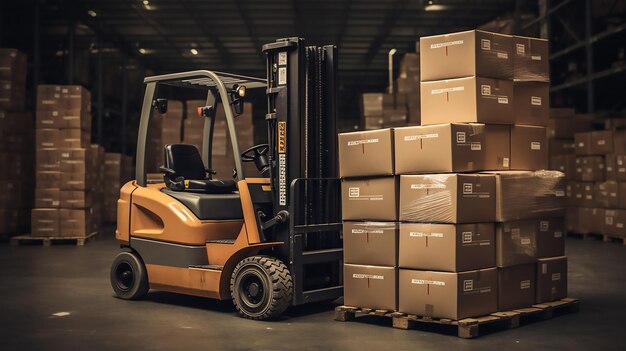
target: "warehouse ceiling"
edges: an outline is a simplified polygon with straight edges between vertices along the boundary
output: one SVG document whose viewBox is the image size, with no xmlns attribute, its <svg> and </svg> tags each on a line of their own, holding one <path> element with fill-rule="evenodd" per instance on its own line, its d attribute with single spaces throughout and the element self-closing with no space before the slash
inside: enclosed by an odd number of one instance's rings
<svg viewBox="0 0 626 351">
<path fill-rule="evenodd" d="M 74 20 L 104 34 L 108 44 L 123 48 L 126 55 L 134 57 L 158 73 L 201 68 L 264 76 L 264 59 L 260 49 L 262 45 L 283 37 L 296 36 L 304 37 L 312 44 L 336 44 L 340 50 L 340 71 L 344 76 L 371 77 L 373 81 L 384 82 L 387 63 L 387 53 L 392 48 L 397 48 L 399 53 L 414 51 L 416 39 L 421 36 L 474 28 L 514 8 L 514 1 L 502 0 L 293 0 L 241 0 L 237 1 L 181 0 L 116 0 L 94 1 L 44 1 L 41 6 L 42 33 L 65 35 L 68 23 Z"/>
</svg>

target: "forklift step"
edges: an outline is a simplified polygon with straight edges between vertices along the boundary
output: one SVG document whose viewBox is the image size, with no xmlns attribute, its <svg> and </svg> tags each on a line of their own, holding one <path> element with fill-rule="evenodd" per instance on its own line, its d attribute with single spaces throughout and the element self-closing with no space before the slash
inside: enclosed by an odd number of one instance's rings
<svg viewBox="0 0 626 351">
<path fill-rule="evenodd" d="M 231 245 L 235 243 L 235 239 L 221 239 L 217 240 L 209 240 L 205 242 L 208 244 L 229 244 Z"/>
<path fill-rule="evenodd" d="M 216 270 L 221 271 L 223 268 L 223 266 L 217 265 L 190 265 L 188 268 L 204 269 L 209 270 Z"/>
</svg>

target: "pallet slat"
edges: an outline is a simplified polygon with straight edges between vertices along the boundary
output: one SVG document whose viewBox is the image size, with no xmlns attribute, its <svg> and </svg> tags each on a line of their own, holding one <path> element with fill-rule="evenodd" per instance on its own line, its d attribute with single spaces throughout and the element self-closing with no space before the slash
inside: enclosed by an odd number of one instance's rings
<svg viewBox="0 0 626 351">
<path fill-rule="evenodd" d="M 565 298 L 560 300 L 544 303 L 534 305 L 527 308 L 493 313 L 489 315 L 472 318 L 467 318 L 460 320 L 442 319 L 406 314 L 405 313 L 348 306 L 340 306 L 335 309 L 335 320 L 340 321 L 349 321 L 357 319 L 357 314 L 370 315 L 392 318 L 392 327 L 399 329 L 413 329 L 425 324 L 434 325 L 453 326 L 457 328 L 457 336 L 463 338 L 474 338 L 480 336 L 480 328 L 490 325 L 498 326 L 504 329 L 510 329 L 519 327 L 522 320 L 532 321 L 530 319 L 538 316 L 540 320 L 547 319 L 554 317 L 554 312 L 558 312 L 561 314 L 578 312 L 580 301 L 574 298 Z"/>
<path fill-rule="evenodd" d="M 39 236 L 23 235 L 17 236 L 10 238 L 10 246 L 16 246 L 24 244 L 37 243 L 41 243 L 45 247 L 50 246 L 54 244 L 59 244 L 66 243 L 71 241 L 77 246 L 82 246 L 86 243 L 90 241 L 94 240 L 98 233 L 99 232 L 92 232 L 86 236 L 80 237 L 45 237 Z"/>
</svg>

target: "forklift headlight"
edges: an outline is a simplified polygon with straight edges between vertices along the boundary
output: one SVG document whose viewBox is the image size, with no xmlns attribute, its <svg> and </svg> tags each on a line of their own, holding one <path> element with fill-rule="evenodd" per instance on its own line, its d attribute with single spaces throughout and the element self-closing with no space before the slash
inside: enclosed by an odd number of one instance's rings
<svg viewBox="0 0 626 351">
<path fill-rule="evenodd" d="M 244 97 L 246 92 L 246 88 L 245 85 L 235 85 L 233 88 L 234 91 L 236 96 L 240 97 Z"/>
</svg>

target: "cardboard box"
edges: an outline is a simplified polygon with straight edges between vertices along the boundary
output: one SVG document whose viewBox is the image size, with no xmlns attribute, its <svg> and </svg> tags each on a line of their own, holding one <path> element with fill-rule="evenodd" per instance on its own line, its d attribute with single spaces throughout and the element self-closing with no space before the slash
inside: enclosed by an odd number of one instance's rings
<svg viewBox="0 0 626 351">
<path fill-rule="evenodd" d="M 31 211 L 31 230 L 32 236 L 44 236 L 46 237 L 59 236 L 59 209 L 41 208 L 36 208 Z"/>
<path fill-rule="evenodd" d="M 515 120 L 513 108 L 513 83 L 509 81 L 478 77 L 467 77 L 454 79 L 424 82 L 421 83 L 421 121 L 423 125 L 464 122 L 471 122 L 501 124 L 513 124 Z"/>
<path fill-rule="evenodd" d="M 447 318 L 455 320 L 486 315 L 497 311 L 497 273 L 495 268 L 470 271 L 457 273 L 400 269 L 398 281 L 399 301 L 398 311 L 405 313 L 435 318 Z"/>
<path fill-rule="evenodd" d="M 576 144 L 574 140 L 564 139 L 548 139 L 548 145 L 549 155 L 553 156 L 556 155 L 567 155 L 575 153 L 575 146 Z"/>
<path fill-rule="evenodd" d="M 600 156 L 577 156 L 575 162 L 576 169 L 575 167 L 574 179 L 580 181 L 604 181 L 606 176 L 605 172 L 605 168 L 604 157 Z"/>
<path fill-rule="evenodd" d="M 61 219 L 60 220 L 60 228 L 61 236 L 66 237 L 82 237 L 87 236 L 91 230 L 90 216 L 91 218 L 90 210 L 86 209 L 77 210 L 71 209 L 59 209 Z"/>
<path fill-rule="evenodd" d="M 434 174 L 430 175 L 400 175 L 400 188 L 399 217 L 401 222 L 444 223 L 465 223 L 494 222 L 494 214 L 495 180 L 492 175 L 478 174 Z"/>
<path fill-rule="evenodd" d="M 537 248 L 537 257 L 542 258 L 558 256 L 564 255 L 564 247 L 565 243 L 564 239 L 565 227 L 565 222 L 563 217 L 558 217 L 556 218 L 542 219 L 537 222 L 539 224 L 536 238 Z"/>
<path fill-rule="evenodd" d="M 623 237 L 626 235 L 626 210 L 612 210 L 606 209 L 604 212 L 605 218 L 603 228 L 603 234 L 607 235 L 611 235 Z"/>
<path fill-rule="evenodd" d="M 400 223 L 399 256 L 399 267 L 412 269 L 456 272 L 488 268 L 495 266 L 495 236 L 493 223 L 453 224 L 406 223 Z"/>
<path fill-rule="evenodd" d="M 59 208 L 60 204 L 60 189 L 56 188 L 35 188 L 35 208 Z"/>
<path fill-rule="evenodd" d="M 339 167 L 340 177 L 377 176 L 394 175 L 393 153 L 393 137 L 391 128 L 381 130 L 367 131 L 344 133 L 340 133 L 338 137 L 339 141 Z"/>
<path fill-rule="evenodd" d="M 498 267 L 504 267 L 537 262 L 537 233 L 539 226 L 537 220 L 521 220 L 496 224 L 496 261 Z"/>
<path fill-rule="evenodd" d="M 563 256 L 559 257 L 545 258 L 539 260 L 537 267 L 537 280 L 536 303 L 541 303 L 555 301 L 567 297 L 568 291 L 568 279 L 567 258 Z"/>
<path fill-rule="evenodd" d="M 592 132 L 585 132 L 583 133 L 575 133 L 575 153 L 578 155 L 593 155 L 592 150 Z"/>
<path fill-rule="evenodd" d="M 76 148 L 74 149 L 63 149 L 59 150 L 61 158 L 60 165 L 60 171 L 66 173 L 71 173 L 75 172 L 82 173 L 92 170 L 87 164 L 91 159 L 97 159 L 97 155 L 92 154 L 89 149 Z"/>
<path fill-rule="evenodd" d="M 572 184 L 572 189 L 573 193 L 572 204 L 577 206 L 588 207 L 592 207 L 596 204 L 595 200 L 594 183 L 590 182 L 577 182 Z"/>
<path fill-rule="evenodd" d="M 380 178 L 360 179 L 346 179 L 342 180 L 342 216 L 343 220 L 361 220 L 384 221 L 396 221 L 398 217 L 397 204 L 397 193 L 398 185 L 397 177 L 384 177 Z"/>
<path fill-rule="evenodd" d="M 558 155 L 550 157 L 550 162 L 549 169 L 554 170 L 564 173 L 566 180 L 572 180 L 575 178 L 576 162 L 576 156 L 572 154 L 573 155 Z"/>
<path fill-rule="evenodd" d="M 511 145 L 510 149 L 511 155 L 511 161 L 510 166 L 511 170 L 537 170 L 548 169 L 548 154 L 546 146 L 546 132 L 544 127 L 515 125 L 511 127 Z"/>
<path fill-rule="evenodd" d="M 90 191 L 80 190 L 60 190 L 60 207 L 66 209 L 83 209 L 92 207 L 92 194 Z"/>
<path fill-rule="evenodd" d="M 430 81 L 471 76 L 480 76 L 511 80 L 513 76 L 513 42 L 511 36 L 476 30 L 425 37 L 420 37 L 420 69 L 422 81 Z"/>
<path fill-rule="evenodd" d="M 593 233 L 597 234 L 600 233 L 604 233 L 606 225 L 605 224 L 605 210 L 600 208 L 579 207 L 577 210 L 577 217 L 576 228 L 575 232 L 584 234 Z"/>
<path fill-rule="evenodd" d="M 60 189 L 61 185 L 61 172 L 57 171 L 37 171 L 35 175 L 36 177 L 36 188 L 40 188 L 45 189 L 53 188 Z"/>
<path fill-rule="evenodd" d="M 621 181 L 626 181 L 626 155 L 616 155 L 615 160 L 616 166 L 615 170 L 616 176 L 616 180 Z"/>
<path fill-rule="evenodd" d="M 66 149 L 75 148 L 85 148 L 89 147 L 90 143 L 90 133 L 79 129 L 62 129 L 60 142 L 61 144 L 61 148 L 68 148 Z"/>
<path fill-rule="evenodd" d="M 398 262 L 397 258 L 398 236 L 398 223 L 394 222 L 346 222 L 343 222 L 343 233 L 344 263 L 353 264 L 385 266 L 397 266 Z"/>
<path fill-rule="evenodd" d="M 35 165 L 37 171 L 60 171 L 60 153 L 59 149 L 53 148 L 40 148 L 36 150 L 36 167 Z"/>
<path fill-rule="evenodd" d="M 27 62 L 27 56 L 23 53 L 16 49 L 4 48 L 0 48 L 0 80 L 7 80 L 20 82 L 24 83 L 26 78 Z"/>
<path fill-rule="evenodd" d="M 523 81 L 514 81 L 514 95 L 513 104 L 514 108 L 515 124 L 538 126 L 547 126 L 549 117 L 549 92 L 550 82 Z"/>
<path fill-rule="evenodd" d="M 556 171 L 537 171 L 533 172 L 519 171 L 485 172 L 496 175 L 496 222 L 514 221 L 524 219 L 559 217 L 564 216 L 565 200 L 565 179 L 563 173 Z"/>
<path fill-rule="evenodd" d="M 613 135 L 613 131 L 607 130 L 602 131 L 595 131 L 591 132 L 591 154 L 595 155 L 608 154 L 613 153 L 614 144 Z M 626 148 L 626 146 L 622 146 L 620 149 Z"/>
<path fill-rule="evenodd" d="M 621 128 L 623 129 L 617 129 L 613 131 L 613 140 L 614 144 L 613 151 L 617 154 L 626 154 L 626 128 Z"/>
<path fill-rule="evenodd" d="M 0 80 L 0 110 L 13 110 L 17 111 L 20 110 L 24 110 L 25 106 L 25 84 L 22 82 L 18 82 L 7 80 Z"/>
<path fill-rule="evenodd" d="M 509 135 L 507 126 L 487 126 L 483 124 L 445 124 L 399 128 L 394 129 L 395 160 L 396 174 L 449 172 L 460 172 L 493 169 L 508 169 L 509 159 Z"/>
<path fill-rule="evenodd" d="M 568 120 L 574 118 L 575 113 L 575 109 L 571 108 L 550 108 L 549 112 L 550 114 L 550 119 L 564 119 Z"/>
<path fill-rule="evenodd" d="M 607 154 L 609 155 L 605 155 L 604 159 L 605 163 L 605 170 L 606 180 L 617 180 L 617 170 L 616 155 L 612 154 Z"/>
<path fill-rule="evenodd" d="M 611 208 L 616 208 L 620 207 L 620 197 L 621 199 L 620 185 L 625 183 L 619 183 L 615 181 L 607 181 L 605 182 L 598 182 L 594 184 L 594 191 L 595 203 L 598 207 Z"/>
<path fill-rule="evenodd" d="M 530 263 L 502 268 L 498 268 L 498 311 L 508 311 L 516 309 L 529 307 L 535 304 L 536 296 L 536 263 Z"/>
<path fill-rule="evenodd" d="M 516 36 L 512 36 L 513 46 L 513 56 L 514 79 L 540 81 L 544 81 L 548 82 L 550 80 L 549 69 L 549 57 L 548 40 L 544 39 Z"/>
<path fill-rule="evenodd" d="M 61 175 L 60 179 L 61 183 L 60 188 L 62 190 L 89 190 L 92 186 L 90 172 L 61 172 Z"/>
<path fill-rule="evenodd" d="M 576 133 L 582 133 L 591 130 L 593 126 L 591 117 L 584 115 L 578 115 L 574 116 L 573 113 L 570 118 L 555 118 L 551 117 L 548 121 L 547 130 L 549 138 L 574 139 Z"/>
<path fill-rule="evenodd" d="M 45 148 L 57 148 L 61 147 L 61 130 L 55 129 L 36 129 L 36 142 L 35 147 L 40 149 Z"/>
<path fill-rule="evenodd" d="M 393 267 L 373 266 L 348 264 L 344 264 L 344 304 L 350 306 L 376 309 L 397 310 L 397 268 Z"/>
<path fill-rule="evenodd" d="M 91 96 L 90 92 L 81 86 L 73 85 L 66 85 L 62 86 L 56 85 L 38 85 L 37 98 L 37 110 L 67 110 L 84 109 L 90 112 L 91 102 Z"/>
</svg>

